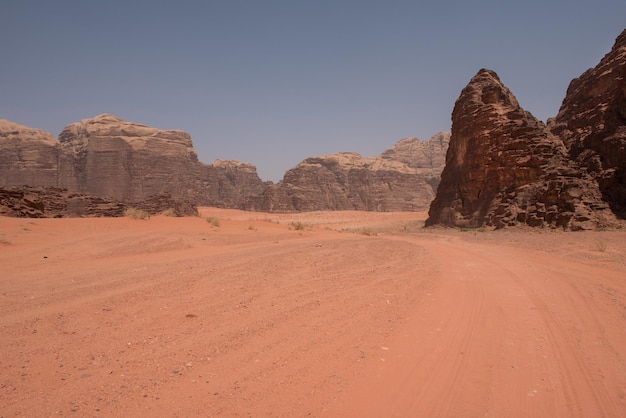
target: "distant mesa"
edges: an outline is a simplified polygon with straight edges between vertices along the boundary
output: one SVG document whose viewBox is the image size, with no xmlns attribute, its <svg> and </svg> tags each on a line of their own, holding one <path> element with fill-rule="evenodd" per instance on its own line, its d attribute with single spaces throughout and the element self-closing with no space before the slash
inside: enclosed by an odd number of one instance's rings
<svg viewBox="0 0 626 418">
<path fill-rule="evenodd" d="M 421 141 L 414 137 L 403 139 L 377 157 L 362 157 L 359 153 L 349 152 L 331 154 L 308 158 L 286 172 L 284 178 L 277 184 L 268 186 L 262 195 L 250 198 L 246 209 L 262 211 L 306 211 L 329 210 L 396 211 L 425 211 L 434 197 L 442 169 L 449 139 L 449 133 L 439 133 L 429 140 Z"/>
<path fill-rule="evenodd" d="M 123 204 L 137 206 L 158 196 L 172 196 L 192 204 L 243 209 L 287 212 L 313 210 L 426 210 L 434 195 L 443 165 L 449 134 L 441 133 L 429 141 L 420 141 L 416 138 L 404 139 L 378 157 L 363 157 L 355 153 L 343 153 L 309 158 L 287 172 L 284 179 L 277 184 L 260 180 L 254 165 L 232 160 L 217 160 L 209 165 L 199 162 L 190 137 L 186 132 L 178 130 L 162 130 L 124 120 L 111 114 L 103 114 L 93 118 L 81 120 L 64 128 L 57 139 L 48 133 L 5 121 L 0 126 L 0 169 L 0 188 L 25 186 L 54 188 Z M 36 192 L 30 189 L 21 191 L 31 195 Z"/>
</svg>

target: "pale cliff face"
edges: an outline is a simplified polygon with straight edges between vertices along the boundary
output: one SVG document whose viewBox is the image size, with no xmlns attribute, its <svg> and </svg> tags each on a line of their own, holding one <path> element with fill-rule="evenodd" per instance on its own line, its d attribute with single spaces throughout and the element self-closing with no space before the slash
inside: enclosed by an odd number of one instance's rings
<svg viewBox="0 0 626 418">
<path fill-rule="evenodd" d="M 0 186 L 11 186 L 29 184 L 36 184 L 53 187 L 57 187 L 58 153 L 58 140 L 50 133 L 18 124 L 5 120 L 0 120 Z"/>
</svg>

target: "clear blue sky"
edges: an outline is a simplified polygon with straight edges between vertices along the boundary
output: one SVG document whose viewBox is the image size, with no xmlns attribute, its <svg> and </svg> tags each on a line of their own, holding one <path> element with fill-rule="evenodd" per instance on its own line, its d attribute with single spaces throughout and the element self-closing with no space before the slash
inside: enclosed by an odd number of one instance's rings
<svg viewBox="0 0 626 418">
<path fill-rule="evenodd" d="M 571 79 L 597 64 L 626 25 L 626 0 L 432 1 L 263 0 L 149 1 L 55 1 L 3 0 L 0 7 L 0 117 L 58 134 L 66 124 L 108 112 L 125 119 L 164 129 L 181 129 L 190 133 L 201 162 L 210 163 L 216 159 L 234 159 L 255 164 L 262 179 L 279 180 L 286 171 L 308 156 L 353 150 L 367 156 L 377 155 L 407 135 L 427 139 L 439 131 L 450 131 L 450 114 L 460 91 L 480 68 L 493 69 L 516 96 L 521 105 L 543 121 L 556 114 Z"/>
</svg>

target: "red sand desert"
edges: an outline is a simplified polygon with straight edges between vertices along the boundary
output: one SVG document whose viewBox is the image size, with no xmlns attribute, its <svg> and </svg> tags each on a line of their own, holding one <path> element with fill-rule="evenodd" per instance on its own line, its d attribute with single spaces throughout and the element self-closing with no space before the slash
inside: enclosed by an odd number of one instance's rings
<svg viewBox="0 0 626 418">
<path fill-rule="evenodd" d="M 397 213 L 330 212 L 281 215 L 202 208 L 200 217 L 178 218 L 159 216 L 148 219 L 0 219 L 0 417 L 97 416 L 358 417 L 623 417 L 626 410 L 626 230 L 570 233 L 541 230 L 465 231 L 420 228 L 425 214 Z"/>
</svg>

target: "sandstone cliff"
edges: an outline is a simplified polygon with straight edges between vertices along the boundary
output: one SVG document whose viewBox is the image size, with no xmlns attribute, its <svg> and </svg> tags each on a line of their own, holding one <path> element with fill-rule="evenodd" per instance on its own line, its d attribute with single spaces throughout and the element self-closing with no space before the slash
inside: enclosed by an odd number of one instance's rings
<svg viewBox="0 0 626 418">
<path fill-rule="evenodd" d="M 544 225 L 569 229 L 589 229 L 614 222 L 613 214 L 603 200 L 597 184 L 589 174 L 569 158 L 566 146 L 560 138 L 550 133 L 544 124 L 520 107 L 516 99 L 494 72 L 482 69 L 467 85 L 456 102 L 452 116 L 452 134 L 440 185 L 435 199 L 430 207 L 427 225 L 439 224 L 448 226 L 471 227 L 487 226 L 502 227 L 523 223 L 533 226 Z"/>
<path fill-rule="evenodd" d="M 59 135 L 60 149 L 58 186 L 73 191 L 129 202 L 143 200 L 154 194 L 169 192 L 185 198 L 193 198 L 195 194 L 193 188 L 198 160 L 189 135 L 182 131 L 164 131 L 139 124 L 125 121 L 109 114 L 105 114 L 69 125 Z"/>
<path fill-rule="evenodd" d="M 262 195 L 249 198 L 246 209 L 275 212 L 329 210 L 404 211 L 414 211 L 425 210 L 435 194 L 449 137 L 449 134 L 441 133 L 429 141 L 420 141 L 416 138 L 407 138 L 400 141 L 393 147 L 377 157 L 363 157 L 357 153 L 337 153 L 308 158 L 287 172 L 281 182 L 267 187 Z"/>
<path fill-rule="evenodd" d="M 65 189 L 71 192 L 140 206 L 146 200 L 149 207 L 154 207 L 154 198 L 168 196 L 197 205 L 209 205 L 225 207 L 242 208 L 248 196 L 261 194 L 266 185 L 257 175 L 256 168 L 251 164 L 234 161 L 215 161 L 211 166 L 199 162 L 190 137 L 186 132 L 175 130 L 161 130 L 137 123 L 127 122 L 109 113 L 68 125 L 56 139 L 51 134 L 7 121 L 0 121 L 0 186 L 14 186 L 25 185 Z"/>
<path fill-rule="evenodd" d="M 562 138 L 568 149 L 570 157 L 588 170 L 597 181 L 604 199 L 620 217 L 626 218 L 626 29 L 617 38 L 612 49 L 600 62 L 596 67 L 589 70 L 570 83 L 566 96 L 556 117 L 548 122 L 552 132 Z"/>
<path fill-rule="evenodd" d="M 210 206 L 230 208 L 243 208 L 247 199 L 251 196 L 258 195 L 262 193 L 269 183 L 263 182 L 259 177 L 255 166 L 249 163 L 245 163 L 233 160 L 215 160 L 212 164 L 208 165 L 201 164 L 199 168 L 199 173 L 197 183 L 198 195 L 195 200 L 199 204 Z"/>
<path fill-rule="evenodd" d="M 5 120 L 0 120 L 0 186 L 8 186 L 34 184 L 44 186 L 57 186 L 58 158 L 57 139 L 49 133 L 21 125 Z"/>
</svg>

